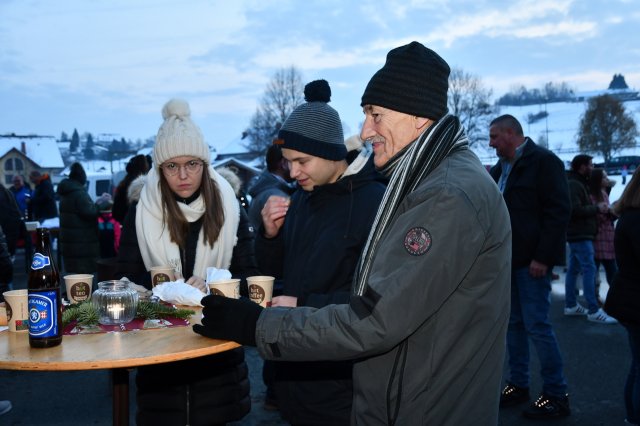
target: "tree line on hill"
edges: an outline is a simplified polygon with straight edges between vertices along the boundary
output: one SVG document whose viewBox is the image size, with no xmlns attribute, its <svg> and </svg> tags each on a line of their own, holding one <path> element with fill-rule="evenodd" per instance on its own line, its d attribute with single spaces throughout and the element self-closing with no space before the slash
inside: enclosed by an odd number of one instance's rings
<svg viewBox="0 0 640 426">
<path fill-rule="evenodd" d="M 78 129 L 74 129 L 70 138 L 66 132 L 61 132 L 59 142 L 69 142 L 69 153 L 73 155 L 81 157 L 87 160 L 102 160 L 111 161 L 128 157 L 136 153 L 142 146 L 152 146 L 154 138 L 150 138 L 145 141 L 138 140 L 138 141 L 127 140 L 123 137 L 119 139 L 116 138 L 96 140 L 91 132 L 85 132 L 81 137 L 77 130 Z"/>
<path fill-rule="evenodd" d="M 499 98 L 496 103 L 501 106 L 520 106 L 533 105 L 554 102 L 569 102 L 575 100 L 575 91 L 565 82 L 555 84 L 550 82 L 545 84 L 543 88 L 528 89 L 523 85 L 514 87 L 507 93 Z"/>
</svg>

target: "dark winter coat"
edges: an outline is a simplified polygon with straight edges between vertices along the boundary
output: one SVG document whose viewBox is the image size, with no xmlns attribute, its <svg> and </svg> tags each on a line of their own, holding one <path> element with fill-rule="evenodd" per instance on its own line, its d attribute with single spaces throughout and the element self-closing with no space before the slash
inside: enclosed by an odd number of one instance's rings
<svg viewBox="0 0 640 426">
<path fill-rule="evenodd" d="M 24 222 L 23 223 L 19 208 L 12 192 L 8 189 L 1 185 L 0 186 L 0 225 L 5 231 L 6 243 L 10 254 L 14 256 L 16 248 L 17 240 L 25 235 Z"/>
<path fill-rule="evenodd" d="M 567 172 L 569 184 L 569 188 L 571 203 L 571 219 L 567 231 L 567 242 L 573 242 L 587 240 L 594 240 L 597 230 L 597 217 L 598 209 L 597 205 L 593 204 L 589 192 L 587 178 L 574 171 Z"/>
<path fill-rule="evenodd" d="M 76 273 L 95 273 L 97 269 L 97 261 L 100 256 L 98 225 L 97 219 L 99 212 L 98 206 L 93 202 L 84 185 L 73 179 L 67 178 L 60 182 L 57 191 L 60 198 L 60 242 L 65 271 Z"/>
<path fill-rule="evenodd" d="M 210 356 L 148 367 L 140 367 L 136 376 L 137 394 L 137 412 L 136 421 L 138 425 L 213 425 L 240 419 L 250 411 L 251 405 L 249 391 L 248 369 L 244 359 L 244 348 L 238 348 L 233 350 Z M 118 265 L 121 275 L 125 275 L 133 281 L 151 288 L 149 273 L 145 269 L 138 245 L 135 225 L 137 198 L 129 200 L 130 206 L 123 225 L 118 256 Z M 244 277 L 259 274 L 255 264 L 254 247 L 253 243 L 254 233 L 249 224 L 245 211 L 241 208 L 237 234 L 238 240 L 234 248 L 230 271 L 236 277 Z M 196 243 L 202 224 L 201 220 L 190 224 L 185 258 L 181 259 L 183 266 L 183 274 L 187 279 L 192 275 L 195 259 Z M 133 196 L 137 197 L 140 192 L 133 190 Z M 240 290 L 246 294 L 246 289 L 243 285 Z"/>
<path fill-rule="evenodd" d="M 614 244 L 617 264 L 619 268 L 612 285 L 608 292 L 604 308 L 607 313 L 623 323 L 628 323 L 640 327 L 640 209 L 625 209 L 620 216 L 615 229 Z"/>
<path fill-rule="evenodd" d="M 41 177 L 39 182 L 35 186 L 29 206 L 33 220 L 41 222 L 45 220 L 45 219 L 58 217 L 58 209 L 56 204 L 55 195 L 52 183 L 48 175 L 46 174 Z"/>
<path fill-rule="evenodd" d="M 259 231 L 256 241 L 256 253 L 261 272 L 283 278 L 284 288 L 283 294 L 297 297 L 297 306 L 323 307 L 331 304 L 348 303 L 353 279 L 359 257 L 366 241 L 385 189 L 376 179 L 371 157 L 364 168 L 357 174 L 345 177 L 334 183 L 317 187 L 311 192 L 299 190 L 294 193 L 283 227 L 275 239 L 265 239 Z M 337 362 L 309 362 L 303 363 L 275 362 L 275 386 L 280 410 L 284 418 L 293 424 L 315 425 L 326 424 L 348 424 L 352 405 L 352 361 Z"/>
<path fill-rule="evenodd" d="M 514 164 L 507 181 L 503 194 L 509 212 L 512 231 L 512 265 L 514 269 L 528 266 L 533 259 L 550 267 L 565 264 L 566 231 L 570 213 L 570 204 L 567 181 L 562 161 L 550 151 L 535 144 L 532 140 L 528 139 L 521 156 Z M 500 161 L 489 171 L 495 182 L 499 180 L 502 170 Z"/>
<path fill-rule="evenodd" d="M 254 227 L 259 228 L 262 223 L 261 211 L 268 198 L 273 195 L 288 197 L 293 191 L 291 187 L 285 182 L 274 175 L 266 170 L 260 174 L 256 182 L 249 188 L 248 193 L 252 197 L 249 209 L 249 219 Z"/>
</svg>

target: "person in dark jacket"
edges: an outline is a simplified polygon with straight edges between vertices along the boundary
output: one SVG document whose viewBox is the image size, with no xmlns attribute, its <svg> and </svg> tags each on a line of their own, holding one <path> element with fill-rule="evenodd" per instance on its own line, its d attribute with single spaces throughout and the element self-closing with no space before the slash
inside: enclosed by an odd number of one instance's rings
<svg viewBox="0 0 640 426">
<path fill-rule="evenodd" d="M 608 292 L 604 307 L 605 311 L 619 321 L 628 333 L 631 357 L 631 366 L 624 387 L 624 397 L 626 412 L 626 423 L 640 425 L 640 168 L 637 168 L 620 198 L 613 206 L 613 211 L 619 218 L 615 229 L 614 242 L 618 271 Z"/>
<path fill-rule="evenodd" d="M 31 190 L 29 186 L 25 185 L 25 181 L 21 175 L 14 175 L 12 179 L 13 184 L 10 189 L 14 196 L 18 205 L 21 215 L 25 220 L 29 220 L 28 204 L 31 198 Z"/>
<path fill-rule="evenodd" d="M 123 226 L 118 257 L 118 267 L 125 266 L 120 272 L 136 283 L 151 287 L 148 270 L 155 265 L 171 265 L 178 276 L 184 278 L 186 283 L 205 291 L 207 268 L 229 269 L 235 276 L 258 274 L 253 249 L 253 233 L 229 183 L 210 166 L 210 151 L 199 129 L 191 119 L 189 106 L 185 101 L 174 99 L 164 105 L 162 112 L 164 120 L 158 132 L 153 153 L 153 168 L 131 184 L 130 194 L 139 194 L 137 203 L 133 198 Z M 139 368 L 136 375 L 137 395 L 137 408 L 136 421 L 137 425 L 214 425 L 240 419 L 250 411 L 249 383 L 243 347 L 219 354 L 190 360 Z"/>
<path fill-rule="evenodd" d="M 611 324 L 618 323 L 615 319 L 609 316 L 598 306 L 595 290 L 595 278 L 596 268 L 594 247 L 593 243 L 598 229 L 597 218 L 598 212 L 607 214 L 609 207 L 604 201 L 594 205 L 591 199 L 588 184 L 591 173 L 593 169 L 592 157 L 585 154 L 578 154 L 571 160 L 571 170 L 567 171 L 571 204 L 571 217 L 567 232 L 567 240 L 569 244 L 570 253 L 565 281 L 565 305 L 564 314 L 570 316 L 586 316 L 589 321 L 602 324 Z M 577 302 L 576 291 L 577 276 L 582 273 L 583 287 L 583 295 L 587 303 L 587 309 Z"/>
<path fill-rule="evenodd" d="M 69 177 L 59 183 L 57 190 L 60 200 L 60 242 L 65 273 L 95 274 L 97 267 L 97 261 L 100 257 L 100 248 L 98 228 L 99 203 L 110 200 L 111 196 L 105 193 L 94 203 L 86 189 L 87 176 L 83 166 L 76 162 L 70 166 Z"/>
<path fill-rule="evenodd" d="M 283 279 L 283 295 L 272 298 L 272 307 L 288 307 L 305 306 L 319 308 L 332 304 L 348 303 L 352 283 L 360 253 L 363 249 L 385 189 L 375 178 L 370 146 L 360 152 L 353 152 L 349 164 L 339 114 L 327 104 L 330 99 L 330 89 L 326 80 L 316 80 L 305 87 L 305 103 L 294 110 L 280 128 L 279 141 L 283 155 L 289 164 L 291 177 L 297 181 L 301 189 L 295 192 L 291 198 L 275 195 L 268 198 L 262 211 L 262 223 L 256 239 L 256 253 L 260 271 Z M 352 400 L 352 361 L 331 362 L 276 362 L 274 385 L 278 406 L 284 419 L 294 425 L 349 425 Z"/>
<path fill-rule="evenodd" d="M 570 415 L 570 408 L 563 368 L 562 356 L 549 317 L 551 285 L 551 276 L 554 265 L 565 264 L 565 237 L 570 214 L 570 205 L 567 181 L 562 161 L 550 151 L 535 144 L 533 140 L 524 136 L 521 124 L 512 115 L 503 115 L 493 120 L 490 125 L 490 146 L 496 150 L 500 161 L 489 171 L 502 193 L 509 211 L 513 235 L 512 244 L 511 307 L 507 338 L 509 376 L 501 395 L 500 407 L 508 407 L 529 401 L 529 339 L 533 343 L 540 362 L 543 386 L 541 397 L 523 413 L 527 418 L 550 418 Z"/>
<path fill-rule="evenodd" d="M 118 185 L 115 192 L 112 211 L 113 218 L 121 224 L 123 224 L 129 207 L 128 196 L 128 189 L 131 183 L 138 177 L 147 173 L 149 169 L 146 156 L 141 154 L 133 157 L 129 160 L 126 166 L 126 175 Z"/>
<path fill-rule="evenodd" d="M 2 226 L 0 226 L 0 302 L 4 302 L 3 293 L 9 290 L 9 285 L 13 279 L 13 264 L 10 253 L 9 253 L 4 232 Z"/>
<path fill-rule="evenodd" d="M 24 223 L 16 200 L 11 191 L 2 185 L 0 185 L 0 226 L 2 226 L 5 231 L 6 241 L 9 252 L 11 256 L 15 255 L 17 242 L 19 238 L 24 237 L 25 233 Z"/>
<path fill-rule="evenodd" d="M 52 182 L 48 174 L 41 174 L 39 171 L 35 170 L 30 173 L 29 178 L 34 185 L 34 189 L 29 204 L 32 220 L 41 222 L 47 219 L 58 217 L 58 209 L 56 203 L 55 195 Z"/>
<path fill-rule="evenodd" d="M 283 197 L 289 197 L 294 189 L 290 185 L 291 179 L 286 160 L 282 156 L 280 145 L 271 144 L 266 152 L 266 169 L 258 177 L 248 190 L 249 195 L 252 197 L 249 209 L 249 218 L 251 222 L 256 228 L 260 226 L 262 222 L 261 212 L 268 198 L 273 195 L 277 195 Z"/>
<path fill-rule="evenodd" d="M 11 283 L 13 278 L 13 264 L 7 246 L 4 232 L 2 226 L 0 226 L 0 303 L 4 301 L 3 293 L 9 290 L 9 283 Z M 6 400 L 0 400 L 0 416 L 8 412 L 12 409 L 12 405 L 10 401 Z"/>
</svg>

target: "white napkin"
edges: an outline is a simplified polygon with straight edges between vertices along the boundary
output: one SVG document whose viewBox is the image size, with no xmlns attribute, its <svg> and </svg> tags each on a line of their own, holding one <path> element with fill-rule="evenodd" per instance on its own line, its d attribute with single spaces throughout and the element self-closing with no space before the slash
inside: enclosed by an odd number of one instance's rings
<svg viewBox="0 0 640 426">
<path fill-rule="evenodd" d="M 157 285 L 153 288 L 153 295 L 168 303 L 180 305 L 195 306 L 202 306 L 200 302 L 205 295 L 204 293 L 197 288 L 185 283 L 183 279 L 171 282 L 167 282 Z"/>
<path fill-rule="evenodd" d="M 206 282 L 208 283 L 213 281 L 226 280 L 232 278 L 232 274 L 228 270 L 224 269 L 220 269 L 213 267 L 207 267 L 207 273 Z"/>
</svg>

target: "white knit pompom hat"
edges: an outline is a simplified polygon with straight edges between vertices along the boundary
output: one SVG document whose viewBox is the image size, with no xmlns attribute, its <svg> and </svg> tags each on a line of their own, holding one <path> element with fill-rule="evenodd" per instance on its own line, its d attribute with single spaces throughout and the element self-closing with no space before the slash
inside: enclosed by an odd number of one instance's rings
<svg viewBox="0 0 640 426">
<path fill-rule="evenodd" d="M 158 131 L 153 152 L 153 161 L 155 166 L 158 167 L 171 158 L 182 156 L 193 156 L 201 159 L 209 165 L 211 157 L 209 146 L 204 140 L 202 133 L 198 127 L 190 118 L 190 109 L 189 105 L 186 101 L 179 99 L 172 99 L 164 105 L 162 112 L 162 116 L 164 120 Z"/>
</svg>

